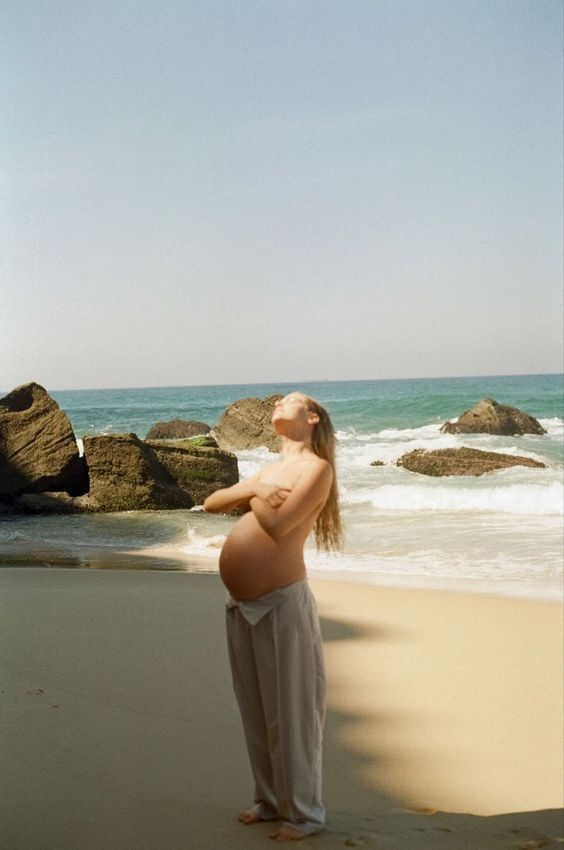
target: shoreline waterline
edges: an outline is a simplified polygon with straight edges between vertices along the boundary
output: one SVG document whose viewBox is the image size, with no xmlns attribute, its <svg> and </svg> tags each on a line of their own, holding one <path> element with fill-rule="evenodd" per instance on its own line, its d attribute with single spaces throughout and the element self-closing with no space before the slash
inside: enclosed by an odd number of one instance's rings
<svg viewBox="0 0 564 850">
<path fill-rule="evenodd" d="M 541 586 L 533 581 L 525 583 L 521 580 L 500 580 L 466 577 L 430 577 L 424 574 L 401 575 L 362 571 L 349 572 L 328 568 L 323 569 L 307 566 L 307 576 L 312 581 L 339 583 L 402 591 L 429 591 L 461 595 L 486 596 L 561 605 L 564 601 L 562 582 L 557 578 L 552 582 L 545 581 Z M 176 549 L 161 548 L 115 552 L 87 550 L 75 555 L 59 553 L 47 553 L 43 550 L 18 554 L 0 554 L 0 570 L 26 569 L 120 572 L 169 572 L 200 575 L 219 575 L 217 559 L 210 556 L 191 557 L 188 561 Z"/>
</svg>

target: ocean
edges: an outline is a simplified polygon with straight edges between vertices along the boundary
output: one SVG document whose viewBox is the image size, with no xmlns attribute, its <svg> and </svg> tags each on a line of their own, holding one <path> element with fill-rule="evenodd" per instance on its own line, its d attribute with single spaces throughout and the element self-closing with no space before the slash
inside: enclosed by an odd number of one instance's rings
<svg viewBox="0 0 564 850">
<path fill-rule="evenodd" d="M 320 555 L 311 543 L 305 548 L 309 575 L 389 585 L 481 592 L 544 599 L 562 598 L 563 584 L 564 442 L 563 378 L 560 374 L 403 380 L 352 381 L 124 389 L 56 391 L 46 388 L 68 415 L 76 435 L 133 432 L 143 439 L 153 423 L 177 417 L 204 421 L 214 426 L 228 404 L 239 398 L 301 390 L 319 400 L 329 411 L 338 436 L 338 474 L 346 541 L 342 554 Z M 78 568 L 142 568 L 216 571 L 219 549 L 235 518 L 209 515 L 197 508 L 187 511 L 126 512 L 122 514 L 30 517 L 5 517 L 0 520 L 0 566 L 21 564 Z M 416 448 L 433 449 L 463 446 L 531 457 L 545 462 L 547 469 L 517 467 L 479 477 L 430 478 L 398 468 L 394 463 L 401 455 Z M 542 436 L 502 437 L 440 434 L 440 426 L 487 396 L 517 407 L 538 418 L 548 433 Z M 241 477 L 247 477 L 275 456 L 263 449 L 237 453 Z M 370 466 L 376 459 L 385 465 Z"/>
</svg>

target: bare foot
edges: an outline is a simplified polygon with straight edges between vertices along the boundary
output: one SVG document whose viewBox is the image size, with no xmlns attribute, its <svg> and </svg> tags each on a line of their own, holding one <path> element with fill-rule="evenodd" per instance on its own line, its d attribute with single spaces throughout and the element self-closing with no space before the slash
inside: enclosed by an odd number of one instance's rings
<svg viewBox="0 0 564 850">
<path fill-rule="evenodd" d="M 248 810 L 241 812 L 238 817 L 239 821 L 240 821 L 248 825 L 262 821 L 258 814 L 254 808 Z"/>
<path fill-rule="evenodd" d="M 307 838 L 307 833 L 302 832 L 289 826 L 282 826 L 277 832 L 270 835 L 271 838 L 277 841 L 298 841 Z"/>
</svg>

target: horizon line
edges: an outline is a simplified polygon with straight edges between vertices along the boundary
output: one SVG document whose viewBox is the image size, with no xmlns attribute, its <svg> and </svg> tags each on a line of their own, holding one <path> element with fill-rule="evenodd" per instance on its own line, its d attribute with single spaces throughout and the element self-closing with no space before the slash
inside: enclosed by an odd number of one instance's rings
<svg viewBox="0 0 564 850">
<path fill-rule="evenodd" d="M 457 380 L 464 379 L 499 378 L 536 377 L 549 377 L 564 376 L 564 372 L 540 372 L 522 373 L 499 373 L 468 375 L 437 375 L 418 377 L 402 377 L 339 379 L 324 378 L 277 381 L 262 381 L 194 384 L 177 384 L 95 387 L 77 387 L 47 390 L 51 393 L 68 392 L 111 391 L 165 389 L 185 389 L 211 387 L 255 386 L 269 386 L 348 383 L 373 383 L 395 381 Z M 6 393 L 12 392 L 15 387 Z M 5 392 L 1 389 L 0 394 Z"/>
</svg>

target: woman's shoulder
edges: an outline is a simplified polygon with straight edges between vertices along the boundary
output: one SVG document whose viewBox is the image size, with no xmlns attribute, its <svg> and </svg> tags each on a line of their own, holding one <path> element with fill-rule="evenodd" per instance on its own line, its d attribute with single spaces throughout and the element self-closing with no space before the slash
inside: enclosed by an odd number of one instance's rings
<svg viewBox="0 0 564 850">
<path fill-rule="evenodd" d="M 310 470 L 320 475 L 324 474 L 326 475 L 333 474 L 333 469 L 330 463 L 325 459 L 318 456 L 319 455 L 311 454 L 306 461 L 308 470 Z"/>
<path fill-rule="evenodd" d="M 315 454 L 311 454 L 311 459 L 312 463 L 316 464 L 320 468 L 332 468 L 328 460 L 319 456 Z"/>
</svg>

